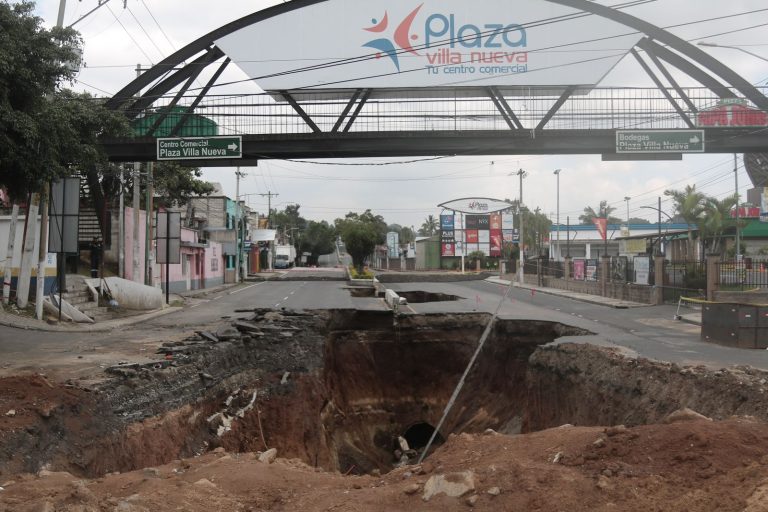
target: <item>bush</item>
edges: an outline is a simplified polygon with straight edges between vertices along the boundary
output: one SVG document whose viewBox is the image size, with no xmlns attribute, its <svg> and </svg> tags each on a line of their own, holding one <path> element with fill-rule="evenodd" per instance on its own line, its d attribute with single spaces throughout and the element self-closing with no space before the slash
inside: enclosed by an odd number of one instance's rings
<svg viewBox="0 0 768 512">
<path fill-rule="evenodd" d="M 349 268 L 350 275 L 352 279 L 373 279 L 374 275 L 367 267 L 363 269 L 363 272 L 358 272 L 354 265 L 350 265 Z"/>
</svg>

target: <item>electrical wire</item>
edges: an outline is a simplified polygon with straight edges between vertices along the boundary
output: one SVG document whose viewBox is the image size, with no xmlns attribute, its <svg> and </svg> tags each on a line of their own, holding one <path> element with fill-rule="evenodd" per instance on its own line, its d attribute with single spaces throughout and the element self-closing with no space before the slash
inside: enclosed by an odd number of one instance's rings
<svg viewBox="0 0 768 512">
<path fill-rule="evenodd" d="M 107 6 L 107 8 L 112 15 L 120 26 L 122 27 L 124 31 L 135 45 L 147 59 L 154 66 L 154 61 L 144 50 L 130 33 L 125 26 L 119 19 L 112 10 L 110 6 L 106 4 L 102 4 Z"/>
</svg>

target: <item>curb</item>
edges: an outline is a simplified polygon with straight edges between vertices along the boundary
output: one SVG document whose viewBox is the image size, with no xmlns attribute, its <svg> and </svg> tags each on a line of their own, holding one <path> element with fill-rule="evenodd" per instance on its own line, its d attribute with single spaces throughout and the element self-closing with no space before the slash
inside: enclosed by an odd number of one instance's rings
<svg viewBox="0 0 768 512">
<path fill-rule="evenodd" d="M 96 324 L 79 325 L 70 327 L 66 327 L 57 325 L 51 325 L 40 322 L 40 325 L 28 325 L 0 317 L 0 325 L 26 330 L 30 330 L 48 332 L 80 333 L 85 332 L 103 332 L 130 325 L 136 324 L 185 309 L 181 307 L 170 307 L 164 309 L 152 311 L 147 313 L 126 318 L 108 321 Z"/>
<path fill-rule="evenodd" d="M 557 296 L 585 303 L 617 309 L 626 309 L 644 307 L 648 307 L 651 305 L 626 301 L 607 302 L 599 300 L 591 299 L 583 294 L 579 294 L 579 296 L 574 296 L 557 289 L 547 288 L 541 288 L 530 285 L 521 285 L 513 282 L 513 286 L 523 289 L 535 290 L 536 292 L 548 295 Z M 497 284 L 509 285 L 510 281 L 494 277 L 485 279 L 486 282 Z"/>
</svg>

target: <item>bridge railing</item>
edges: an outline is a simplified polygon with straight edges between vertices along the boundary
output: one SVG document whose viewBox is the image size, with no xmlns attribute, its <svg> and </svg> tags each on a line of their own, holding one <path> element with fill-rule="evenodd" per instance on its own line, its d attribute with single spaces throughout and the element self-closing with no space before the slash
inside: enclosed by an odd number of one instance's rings
<svg viewBox="0 0 768 512">
<path fill-rule="evenodd" d="M 510 130 L 508 123 L 489 97 L 465 97 L 458 89 L 452 97 L 395 99 L 373 97 L 364 104 L 348 130 L 358 132 L 447 131 Z M 582 130 L 615 129 L 673 129 L 689 127 L 659 88 L 596 88 L 585 94 L 576 94 L 570 97 L 546 124 L 545 129 Z M 314 131 L 288 101 L 265 94 L 216 94 L 206 96 L 192 113 L 181 113 L 188 131 L 201 130 L 212 121 L 218 126 L 219 134 L 300 134 Z M 298 92 L 291 95 L 321 132 L 331 132 L 337 124 L 342 132 L 356 108 L 356 104 L 339 124 L 340 116 L 349 102 L 347 98 L 334 98 L 314 92 Z M 560 97 L 559 93 L 544 94 L 522 91 L 517 95 L 504 98 L 524 130 L 535 129 Z M 718 97 L 707 88 L 684 88 L 683 93 L 697 111 L 705 111 L 718 105 Z M 697 114 L 673 88 L 669 93 L 694 124 Z M 160 113 L 172 100 L 172 96 L 161 98 L 140 116 Z M 177 113 L 193 101 L 193 96 L 181 98 L 175 109 Z M 768 95 L 768 87 L 761 87 L 761 92 Z"/>
</svg>

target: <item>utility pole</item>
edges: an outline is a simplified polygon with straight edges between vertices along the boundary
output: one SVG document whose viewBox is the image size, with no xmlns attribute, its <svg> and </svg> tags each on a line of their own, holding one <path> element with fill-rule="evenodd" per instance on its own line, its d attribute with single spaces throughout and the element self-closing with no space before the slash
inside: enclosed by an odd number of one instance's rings
<svg viewBox="0 0 768 512">
<path fill-rule="evenodd" d="M 519 171 L 513 174 L 519 175 L 519 188 L 520 192 L 519 203 L 520 214 L 519 253 L 519 266 L 518 273 L 520 285 L 524 284 L 524 249 L 525 245 L 524 240 L 524 217 L 523 194 L 523 178 L 527 176 L 527 174 L 523 169 L 519 169 Z"/>
<path fill-rule="evenodd" d="M 268 207 L 267 228 L 271 228 L 271 199 L 273 196 L 277 196 L 280 194 L 269 192 L 265 194 L 258 194 L 263 197 L 266 196 L 268 199 Z M 274 240 L 270 245 L 271 249 L 270 251 L 270 255 L 268 259 L 268 270 L 272 271 L 272 265 L 274 249 Z"/>
<path fill-rule="evenodd" d="M 737 262 L 741 261 L 740 238 L 740 228 L 739 223 L 740 223 L 739 200 L 738 173 L 738 158 L 736 153 L 734 153 L 734 172 L 735 182 L 736 212 L 735 214 L 736 230 L 735 240 L 736 244 L 736 249 L 735 253 Z"/>
<path fill-rule="evenodd" d="M 140 233 L 139 227 L 140 219 L 139 213 L 140 205 L 140 162 L 134 162 L 133 177 L 133 237 L 132 235 L 133 251 L 132 280 L 137 283 L 141 283 L 140 262 L 140 245 L 139 241 Z"/>
<path fill-rule="evenodd" d="M 119 178 L 120 187 L 119 194 L 119 214 L 118 237 L 118 277 L 125 279 L 125 223 L 124 200 L 124 165 L 121 163 L 119 167 L 120 171 Z"/>
<path fill-rule="evenodd" d="M 236 171 L 236 189 L 235 222 L 236 262 L 236 271 L 235 282 L 240 282 L 241 264 L 241 252 L 240 237 L 241 231 L 240 227 L 241 217 L 240 202 L 239 198 L 240 182 L 241 177 L 245 177 L 246 173 L 240 171 L 240 166 L 237 166 Z"/>
<path fill-rule="evenodd" d="M 556 191 L 557 189 L 557 211 L 556 216 L 557 232 L 556 236 L 557 238 L 556 242 L 557 252 L 557 261 L 561 260 L 560 249 L 560 222 L 559 218 L 560 208 L 560 196 L 559 192 L 560 188 L 559 185 L 561 169 L 557 169 L 553 172 L 556 176 L 557 180 Z"/>
<path fill-rule="evenodd" d="M 153 197 L 154 193 L 153 184 L 153 166 L 154 162 L 148 162 L 147 167 L 147 180 L 145 198 L 145 206 L 146 210 L 145 223 L 146 228 L 145 239 L 145 253 L 144 257 L 145 265 L 145 269 L 144 284 L 148 286 L 152 286 L 153 274 L 152 264 L 154 259 L 151 250 L 152 240 L 153 218 L 152 214 L 153 210 Z"/>
<path fill-rule="evenodd" d="M 43 319 L 43 304 L 45 277 L 45 269 L 47 260 L 48 240 L 48 208 L 50 188 L 49 183 L 46 182 L 43 186 L 40 199 L 41 207 L 41 215 L 39 249 L 36 280 L 35 307 L 36 317 L 39 321 Z M 63 25 L 66 8 L 66 0 L 60 0 L 56 26 L 60 29 Z M 64 293 L 60 289 L 59 294 Z"/>
</svg>

